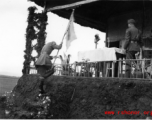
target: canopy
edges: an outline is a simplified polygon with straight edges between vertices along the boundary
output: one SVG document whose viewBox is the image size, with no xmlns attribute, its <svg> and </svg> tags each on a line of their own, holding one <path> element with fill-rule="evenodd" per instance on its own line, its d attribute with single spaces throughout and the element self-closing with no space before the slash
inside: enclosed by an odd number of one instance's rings
<svg viewBox="0 0 152 120">
<path fill-rule="evenodd" d="M 56 14 L 64 18 L 70 19 L 71 9 L 68 8 L 76 7 L 75 14 L 75 22 L 83 26 L 94 28 L 103 32 L 106 32 L 108 24 L 108 19 L 112 16 L 114 16 L 124 14 L 128 12 L 143 11 L 146 9 L 151 8 L 152 4 L 151 0 L 145 0 L 147 1 L 142 0 L 138 1 L 127 0 L 129 1 L 124 0 L 118 1 L 112 0 L 114 1 L 108 0 L 29 0 L 34 2 L 38 5 L 42 7 L 44 7 L 49 11 L 51 11 Z"/>
</svg>

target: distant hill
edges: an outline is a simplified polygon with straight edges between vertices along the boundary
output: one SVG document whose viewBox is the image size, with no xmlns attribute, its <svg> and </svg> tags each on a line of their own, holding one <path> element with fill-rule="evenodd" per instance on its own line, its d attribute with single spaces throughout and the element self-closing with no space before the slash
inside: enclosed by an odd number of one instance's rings
<svg viewBox="0 0 152 120">
<path fill-rule="evenodd" d="M 5 92 L 9 92 L 13 90 L 13 89 L 16 85 L 18 81 L 19 77 L 11 76 L 4 75 L 0 75 L 0 95 L 4 94 Z"/>
<path fill-rule="evenodd" d="M 14 76 L 2 75 L 0 75 L 0 77 L 4 77 L 11 78 L 18 78 L 20 77 Z"/>
</svg>

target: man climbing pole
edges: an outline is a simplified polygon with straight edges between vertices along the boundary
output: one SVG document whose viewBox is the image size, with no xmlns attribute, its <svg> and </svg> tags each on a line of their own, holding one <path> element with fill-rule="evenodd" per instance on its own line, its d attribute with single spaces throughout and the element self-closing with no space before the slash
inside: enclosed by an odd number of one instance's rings
<svg viewBox="0 0 152 120">
<path fill-rule="evenodd" d="M 42 51 L 41 49 L 41 53 L 37 61 L 36 62 L 36 66 L 35 64 L 37 71 L 38 69 L 38 74 L 42 75 L 41 76 L 45 78 L 46 76 L 47 78 L 47 72 L 50 72 L 51 76 L 54 72 L 54 68 L 53 65 L 51 61 L 53 59 L 52 55 L 51 57 L 50 55 L 54 49 L 58 49 L 58 50 L 62 48 L 62 42 L 60 45 L 56 45 L 56 42 L 52 41 L 54 42 L 50 42 L 43 46 Z"/>
<path fill-rule="evenodd" d="M 53 64 L 54 64 L 59 52 L 59 51 L 62 47 L 63 41 L 65 36 L 67 35 L 67 49 L 70 45 L 70 44 L 76 37 L 74 33 L 73 23 L 74 21 L 74 9 L 73 9 L 69 22 L 68 26 L 65 33 L 64 34 L 64 35 L 62 39 L 62 41 L 60 45 L 56 45 L 56 43 L 54 41 L 46 44 L 46 46 L 45 44 L 41 51 L 41 53 L 35 65 L 38 72 L 39 75 L 40 73 L 41 77 L 40 76 L 42 83 L 41 81 L 40 88 L 41 92 L 43 92 L 43 86 L 44 78 L 46 78 L 54 73 L 54 68 Z M 51 59 L 53 59 L 53 57 L 51 56 L 49 56 L 52 52 L 54 49 L 58 49 L 58 51 L 54 61 L 52 65 Z"/>
<path fill-rule="evenodd" d="M 42 47 L 41 53 L 38 59 L 39 60 L 37 60 L 35 65 L 39 75 L 41 76 L 40 79 L 41 79 L 40 88 L 40 92 L 43 93 L 44 93 L 43 86 L 44 82 L 44 78 L 46 78 L 50 76 L 54 73 L 54 66 L 51 61 L 54 57 L 50 56 L 50 55 L 54 49 L 58 49 L 58 50 L 62 48 L 62 41 L 60 45 L 56 45 L 56 42 L 52 41 L 54 42 L 50 42 L 43 46 L 43 49 Z"/>
</svg>

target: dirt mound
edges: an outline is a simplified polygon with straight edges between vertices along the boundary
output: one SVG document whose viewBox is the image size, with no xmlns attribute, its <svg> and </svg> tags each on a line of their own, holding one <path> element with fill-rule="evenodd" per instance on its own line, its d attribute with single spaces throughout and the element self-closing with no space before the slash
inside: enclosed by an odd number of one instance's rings
<svg viewBox="0 0 152 120">
<path fill-rule="evenodd" d="M 56 118 L 64 119 L 68 118 L 75 119 L 99 119 L 97 118 L 104 119 L 120 119 L 118 118 L 125 119 L 144 119 L 148 116 L 152 116 L 152 91 L 151 87 L 152 85 L 152 81 L 148 80 L 143 80 L 138 79 L 133 80 L 125 79 L 96 78 L 62 77 L 52 76 L 46 79 L 45 78 L 44 87 L 46 94 L 42 95 L 38 98 L 39 94 L 39 90 L 40 80 L 38 75 L 25 75 L 20 78 L 17 84 L 9 98 L 9 102 L 13 104 L 13 109 L 15 108 L 9 118 L 51 118 L 58 119 Z M 47 108 L 46 109 L 45 113 L 43 108 Z M 43 104 L 47 103 L 47 107 Z"/>
</svg>

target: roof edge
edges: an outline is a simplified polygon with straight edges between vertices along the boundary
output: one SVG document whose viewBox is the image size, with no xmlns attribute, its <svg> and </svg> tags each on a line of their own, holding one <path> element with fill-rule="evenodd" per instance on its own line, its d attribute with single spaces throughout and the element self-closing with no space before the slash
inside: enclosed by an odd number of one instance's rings
<svg viewBox="0 0 152 120">
<path fill-rule="evenodd" d="M 90 3 L 95 2 L 100 0 L 86 0 L 84 1 L 78 2 L 66 5 L 58 6 L 46 9 L 47 12 L 55 10 L 68 9 L 66 8 L 70 9 L 68 8 L 74 8 L 81 5 Z"/>
</svg>

